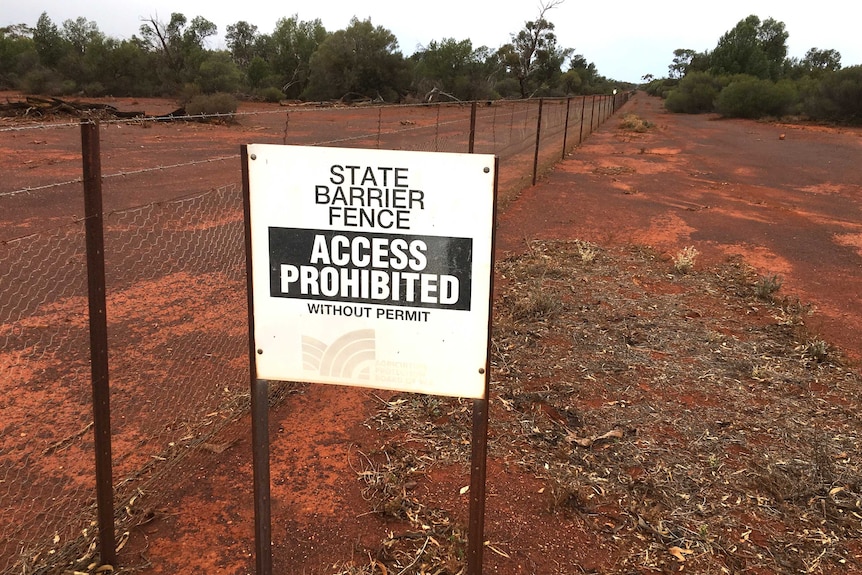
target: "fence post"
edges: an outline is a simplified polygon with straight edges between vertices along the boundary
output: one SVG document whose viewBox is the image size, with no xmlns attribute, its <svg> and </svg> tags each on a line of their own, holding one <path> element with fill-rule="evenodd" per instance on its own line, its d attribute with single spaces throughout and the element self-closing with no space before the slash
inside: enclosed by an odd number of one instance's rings
<svg viewBox="0 0 862 575">
<path fill-rule="evenodd" d="M 536 142 L 534 156 L 532 185 L 535 185 L 537 181 L 538 168 L 538 164 L 540 144 L 542 117 L 544 98 L 540 98 L 539 103 L 537 123 Z"/>
<path fill-rule="evenodd" d="M 273 575 L 272 549 L 270 451 L 269 428 L 269 382 L 257 378 L 253 294 L 254 290 L 252 268 L 251 241 L 251 218 L 250 187 L 247 145 L 241 146 L 241 171 L 243 194 L 244 228 L 248 322 L 248 352 L 251 402 L 250 406 L 252 425 L 252 455 L 254 514 L 255 575 Z"/>
<path fill-rule="evenodd" d="M 566 111 L 564 124 L 562 152 L 561 159 L 565 159 L 566 154 L 569 120 L 571 97 L 566 99 Z"/>
<path fill-rule="evenodd" d="M 470 154 L 474 153 L 475 138 L 476 126 L 477 106 L 477 102 L 473 101 L 471 105 L 470 124 L 469 138 L 468 151 Z"/>
<path fill-rule="evenodd" d="M 586 96 L 582 96 L 582 102 L 580 122 L 580 131 L 578 143 L 580 145 L 583 141 L 584 124 L 585 116 L 585 112 Z"/>
<path fill-rule="evenodd" d="M 116 567 L 116 552 L 113 498 L 110 398 L 108 363 L 108 340 L 106 310 L 106 292 L 100 151 L 99 123 L 91 120 L 81 120 L 82 161 L 85 214 L 86 255 L 87 263 L 91 374 L 94 428 L 96 491 L 100 553 L 100 564 Z"/>
</svg>

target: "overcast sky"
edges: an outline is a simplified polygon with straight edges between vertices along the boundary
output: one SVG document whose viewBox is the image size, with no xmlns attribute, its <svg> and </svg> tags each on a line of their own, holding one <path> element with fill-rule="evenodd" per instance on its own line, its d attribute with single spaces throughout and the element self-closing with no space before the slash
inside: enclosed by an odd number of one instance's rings
<svg viewBox="0 0 862 575">
<path fill-rule="evenodd" d="M 713 49 L 721 35 L 752 13 L 764 20 L 770 17 L 785 23 L 788 34 L 789 56 L 801 58 L 810 47 L 839 50 L 843 67 L 862 64 L 862 44 L 859 29 L 862 18 L 862 3 L 844 0 L 823 0 L 815 3 L 780 0 L 727 0 L 707 3 L 628 0 L 567 0 L 547 13 L 547 18 L 555 24 L 560 47 L 571 48 L 595 64 L 600 74 L 614 79 L 638 83 L 645 74 L 666 77 L 675 48 L 688 48 L 700 51 Z M 209 48 L 225 48 L 224 35 L 227 25 L 243 20 L 257 26 L 260 33 L 272 33 L 278 18 L 297 15 L 300 20 L 320 19 L 328 32 L 346 28 L 353 16 L 392 31 L 405 57 L 430 41 L 448 38 L 471 40 L 475 48 L 484 45 L 494 49 L 503 44 L 529 20 L 537 18 L 540 2 L 495 0 L 367 0 L 363 1 L 323 0 L 290 3 L 272 2 L 214 2 L 210 0 L 43 0 L 39 2 L 0 0 L 0 26 L 22 23 L 34 26 L 43 10 L 60 27 L 64 20 L 82 17 L 97 23 L 103 34 L 123 40 L 137 33 L 143 19 L 153 17 L 167 23 L 172 12 L 180 12 L 190 20 L 199 15 L 218 25 L 219 37 L 210 39 Z"/>
</svg>

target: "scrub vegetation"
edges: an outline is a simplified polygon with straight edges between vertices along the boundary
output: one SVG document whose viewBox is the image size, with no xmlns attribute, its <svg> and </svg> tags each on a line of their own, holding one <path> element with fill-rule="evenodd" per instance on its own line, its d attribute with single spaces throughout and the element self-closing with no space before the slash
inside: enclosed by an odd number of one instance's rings
<svg viewBox="0 0 862 575">
<path fill-rule="evenodd" d="M 667 78 L 658 79 L 648 78 L 647 93 L 664 97 L 668 111 L 683 113 L 700 113 L 715 112 L 727 117 L 759 119 L 793 117 L 818 121 L 851 124 L 862 124 L 862 66 L 842 67 L 840 53 L 836 50 L 811 47 L 801 59 L 788 57 L 787 41 L 789 36 L 784 23 L 771 18 L 761 21 L 757 15 L 750 15 L 721 37 L 713 50 L 702 52 L 683 48 L 675 50 Z"/>
<path fill-rule="evenodd" d="M 562 0 L 542 2 L 537 15 L 499 47 L 476 46 L 468 39 L 445 38 L 431 41 L 406 57 L 392 32 L 367 20 L 352 19 L 346 29 L 327 31 L 320 20 L 302 21 L 295 15 L 279 19 L 269 33 L 243 20 L 228 25 L 224 35 L 228 49 L 209 50 L 206 41 L 219 33 L 217 26 L 202 16 L 189 17 L 177 11 L 166 21 L 153 17 L 144 19 L 137 34 L 128 39 L 110 38 L 100 31 L 97 23 L 81 17 L 56 23 L 44 12 L 35 24 L 23 23 L 0 28 L 0 88 L 51 96 L 178 96 L 184 93 L 225 93 L 268 101 L 284 99 L 401 102 L 467 100 L 605 93 L 634 86 L 606 79 L 585 57 L 558 43 L 550 13 Z"/>
</svg>

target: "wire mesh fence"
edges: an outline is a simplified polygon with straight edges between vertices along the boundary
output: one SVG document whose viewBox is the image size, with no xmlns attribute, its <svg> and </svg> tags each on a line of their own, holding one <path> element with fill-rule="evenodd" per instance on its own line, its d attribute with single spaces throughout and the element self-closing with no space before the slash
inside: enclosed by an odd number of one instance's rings
<svg viewBox="0 0 862 575">
<path fill-rule="evenodd" d="M 204 465 L 221 450 L 210 442 L 217 432 L 249 411 L 244 238 L 239 145 L 249 142 L 495 154 L 500 158 L 499 192 L 503 203 L 578 144 L 620 105 L 624 96 L 612 97 L 365 108 L 280 108 L 238 114 L 229 125 L 149 118 L 100 124 L 105 207 L 104 229 L 111 402 L 113 489 L 117 545 L 123 545 L 132 527 L 168 498 L 168 479 Z M 0 141 L 7 152 L 0 189 L 0 344 L 0 574 L 32 574 L 67 570 L 92 571 L 98 564 L 87 294 L 80 144 L 75 124 L 64 121 L 32 125 L 0 124 Z M 273 386 L 274 402 L 285 395 L 286 386 Z"/>
</svg>

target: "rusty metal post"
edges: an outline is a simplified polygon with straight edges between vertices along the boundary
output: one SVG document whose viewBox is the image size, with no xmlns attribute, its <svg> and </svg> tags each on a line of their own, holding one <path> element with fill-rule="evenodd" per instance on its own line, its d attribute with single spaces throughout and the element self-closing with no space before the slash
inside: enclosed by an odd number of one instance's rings
<svg viewBox="0 0 862 575">
<path fill-rule="evenodd" d="M 532 179 L 532 185 L 535 185 L 537 181 L 538 171 L 538 165 L 541 135 L 542 117 L 544 98 L 540 98 L 539 101 L 536 137 L 536 142 L 534 154 L 533 172 Z"/>
<path fill-rule="evenodd" d="M 380 149 L 381 134 L 382 128 L 382 107 L 379 107 L 378 110 L 377 136 L 376 143 L 376 149 Z"/>
<path fill-rule="evenodd" d="M 571 98 L 567 98 L 566 103 L 566 111 L 565 115 L 563 136 L 562 151 L 561 159 L 565 159 L 566 153 L 567 143 L 567 139 L 569 123 L 569 119 Z"/>
<path fill-rule="evenodd" d="M 81 131 L 88 285 L 91 375 L 94 429 L 96 492 L 101 564 L 116 567 L 116 553 L 113 496 L 109 374 L 108 365 L 108 341 L 106 307 L 106 291 L 100 150 L 99 123 L 84 119 L 81 123 Z"/>
<path fill-rule="evenodd" d="M 593 124 L 596 113 L 595 114 L 596 100 L 596 95 L 593 95 L 591 105 L 591 109 L 590 128 L 589 133 L 592 134 L 594 129 Z"/>
<path fill-rule="evenodd" d="M 488 353 L 484 370 L 485 379 L 484 398 L 473 400 L 471 452 L 470 505 L 468 530 L 467 575 L 482 575 L 483 567 L 484 531 L 487 467 L 487 445 L 489 414 L 489 402 L 491 363 L 490 353 Z M 487 349 L 491 350 L 491 335 L 493 331 L 494 258 L 496 241 L 496 225 L 492 228 L 491 247 L 491 272 L 490 276 L 488 306 Z M 496 222 L 499 172 L 499 159 L 495 159 L 493 218 Z"/>
<path fill-rule="evenodd" d="M 483 399 L 475 399 L 473 403 L 472 424 L 470 497 L 470 508 L 468 532 L 467 575 L 481 575 L 483 562 L 485 501 L 486 497 L 487 452 L 488 418 L 488 400 L 487 396 Z M 488 374 L 486 369 L 486 383 L 488 379 Z"/>
<path fill-rule="evenodd" d="M 268 403 L 268 381 L 257 379 L 256 362 L 256 348 L 254 335 L 253 284 L 252 274 L 250 189 L 247 146 L 242 146 L 241 151 L 243 196 L 245 227 L 246 271 L 248 318 L 248 350 L 251 397 L 253 476 L 256 575 L 272 575 L 271 524 L 271 492 L 270 469 Z"/>
<path fill-rule="evenodd" d="M 584 126 L 585 114 L 586 96 L 582 96 L 582 101 L 580 121 L 580 131 L 578 143 L 580 145 L 583 141 Z"/>
<path fill-rule="evenodd" d="M 475 141 L 476 124 L 477 108 L 477 102 L 473 101 L 471 105 L 470 124 L 469 138 L 468 151 L 470 154 L 474 153 Z"/>
</svg>

